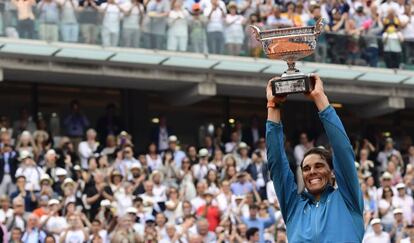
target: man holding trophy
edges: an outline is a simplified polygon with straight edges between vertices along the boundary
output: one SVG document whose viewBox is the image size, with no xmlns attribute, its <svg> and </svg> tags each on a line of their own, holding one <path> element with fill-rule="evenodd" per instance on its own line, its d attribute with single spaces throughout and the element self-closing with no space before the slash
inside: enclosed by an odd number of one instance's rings
<svg viewBox="0 0 414 243">
<path fill-rule="evenodd" d="M 282 215 L 286 225 L 289 242 L 362 242 L 364 233 L 363 206 L 363 199 L 354 162 L 355 160 L 353 150 L 342 123 L 324 92 L 322 80 L 315 74 L 304 75 L 294 68 L 294 60 L 311 54 L 315 48 L 319 26 L 313 27 L 277 29 L 261 32 L 257 29 L 257 38 L 261 40 L 266 54 L 271 58 L 287 60 L 289 68 L 280 78 L 272 78 L 267 85 L 267 98 L 268 120 L 266 126 L 266 136 L 268 165 L 280 205 Z M 281 105 L 286 99 L 286 95 L 291 93 L 303 93 L 315 103 L 328 138 L 332 147 L 333 153 L 323 148 L 314 148 L 305 153 L 304 158 L 300 164 L 305 187 L 305 191 L 299 194 L 294 175 L 290 169 L 284 148 L 284 137 L 280 111 Z"/>
</svg>

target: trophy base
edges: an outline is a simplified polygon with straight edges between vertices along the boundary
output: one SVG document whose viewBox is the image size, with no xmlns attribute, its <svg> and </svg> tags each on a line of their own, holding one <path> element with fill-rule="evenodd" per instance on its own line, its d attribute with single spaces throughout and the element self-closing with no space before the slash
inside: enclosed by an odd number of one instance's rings
<svg viewBox="0 0 414 243">
<path fill-rule="evenodd" d="M 313 87 L 313 83 L 311 81 L 311 77 L 309 74 L 297 73 L 288 74 L 290 73 L 285 73 L 280 77 L 282 78 L 273 78 L 276 80 L 271 80 L 271 82 L 272 92 L 274 96 L 279 95 L 284 95 L 296 93 L 304 93 L 312 91 Z"/>
</svg>

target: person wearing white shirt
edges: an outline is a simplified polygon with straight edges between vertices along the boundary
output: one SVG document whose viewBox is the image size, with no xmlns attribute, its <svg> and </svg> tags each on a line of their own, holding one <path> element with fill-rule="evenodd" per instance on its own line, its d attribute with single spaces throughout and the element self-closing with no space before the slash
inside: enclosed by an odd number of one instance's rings
<svg viewBox="0 0 414 243">
<path fill-rule="evenodd" d="M 131 2 L 127 1 L 123 6 L 124 11 L 125 15 L 123 21 L 123 25 L 122 38 L 123 42 L 122 45 L 126 47 L 133 47 L 137 48 L 140 47 L 141 31 L 141 26 L 143 22 L 144 14 L 144 5 L 137 0 L 132 0 Z"/>
<path fill-rule="evenodd" d="M 182 161 L 186 156 L 186 154 L 181 150 L 179 148 L 177 144 L 178 142 L 178 140 L 177 136 L 173 135 L 170 135 L 168 139 L 168 149 L 172 151 L 173 153 L 173 157 L 177 168 L 181 168 Z"/>
<path fill-rule="evenodd" d="M 183 4 L 181 0 L 177 0 L 179 1 L 175 1 L 173 8 L 169 13 L 168 17 L 167 22 L 169 26 L 167 34 L 167 49 L 173 51 L 187 51 L 188 35 L 188 25 L 189 15 L 187 10 L 183 9 Z"/>
<path fill-rule="evenodd" d="M 390 237 L 388 233 L 383 231 L 381 223 L 381 220 L 378 218 L 374 218 L 376 219 L 372 219 L 370 225 L 372 226 L 373 232 L 366 233 L 364 237 L 362 242 L 365 243 L 390 243 L 391 241 Z"/>
<path fill-rule="evenodd" d="M 30 191 L 39 191 L 40 189 L 40 179 L 43 173 L 42 169 L 36 165 L 35 161 L 33 160 L 33 156 L 31 153 L 26 151 L 22 151 L 19 158 L 21 162 L 21 166 L 17 169 L 16 173 L 16 177 L 19 176 L 23 176 L 27 179 L 26 180 L 25 190 Z"/>
<path fill-rule="evenodd" d="M 120 22 L 123 15 L 124 10 L 120 6 L 115 0 L 108 0 L 108 1 L 100 5 L 100 11 L 104 14 L 102 26 L 102 44 L 105 46 L 117 46 L 119 41 L 120 26 Z"/>
<path fill-rule="evenodd" d="M 85 242 L 88 238 L 88 234 L 87 230 L 84 226 L 82 221 L 78 215 L 77 214 L 73 214 L 69 216 L 68 215 L 68 219 L 69 227 L 64 230 L 60 235 L 60 239 L 59 242 L 62 243 L 81 243 Z"/>
<path fill-rule="evenodd" d="M 225 31 L 225 39 L 226 47 L 228 54 L 238 56 L 236 55 L 240 55 L 240 51 L 244 40 L 244 34 L 243 25 L 246 21 L 244 17 L 237 13 L 237 4 L 233 1 L 229 3 L 228 8 L 230 13 L 226 15 L 225 22 L 226 26 Z"/>
<path fill-rule="evenodd" d="M 79 3 L 77 0 L 59 0 L 58 3 L 61 9 L 61 15 L 60 17 L 61 21 L 60 25 L 61 33 L 62 40 L 65 42 L 71 42 L 75 43 L 78 42 L 79 34 L 79 25 L 76 16 L 76 12 L 78 11 Z"/>
<path fill-rule="evenodd" d="M 151 169 L 152 171 L 161 169 L 163 167 L 163 163 L 161 155 L 157 153 L 157 147 L 155 143 L 151 143 L 148 147 L 148 152 L 145 157 L 148 165 Z"/>
<path fill-rule="evenodd" d="M 59 240 L 61 232 L 67 227 L 67 222 L 65 218 L 60 216 L 59 215 L 58 213 L 60 209 L 60 203 L 59 201 L 55 199 L 51 199 L 48 203 L 49 210 L 48 214 L 44 215 L 40 218 L 41 228 L 53 235 L 57 242 Z"/>
<path fill-rule="evenodd" d="M 88 169 L 88 159 L 93 156 L 99 145 L 99 144 L 96 140 L 96 135 L 97 137 L 96 131 L 93 129 L 88 129 L 86 133 L 86 141 L 81 141 L 83 142 L 79 143 L 78 150 L 82 169 Z"/>
<path fill-rule="evenodd" d="M 167 201 L 166 190 L 167 192 L 167 187 L 161 184 L 161 181 L 163 181 L 161 177 L 162 175 L 160 171 L 154 171 L 151 175 L 151 176 L 153 183 L 153 189 L 154 199 L 155 199 L 157 203 L 164 203 Z"/>
<path fill-rule="evenodd" d="M 166 228 L 166 235 L 163 237 L 160 238 L 162 239 L 158 242 L 161 243 L 177 243 L 182 242 L 181 236 L 177 230 L 176 227 L 176 225 L 170 223 L 168 224 L 167 224 L 165 228 Z"/>
<path fill-rule="evenodd" d="M 412 222 L 412 217 L 413 211 L 412 209 L 414 205 L 413 197 L 406 195 L 406 189 L 405 184 L 401 183 L 400 183 L 396 185 L 396 188 L 398 192 L 398 194 L 394 195 L 392 202 L 393 206 L 397 208 L 401 208 L 403 212 L 404 220 L 407 222 Z"/>
<path fill-rule="evenodd" d="M 203 195 L 207 188 L 207 183 L 204 181 L 199 181 L 196 186 L 197 194 L 197 196 L 191 200 L 191 205 L 192 205 L 194 210 L 198 210 L 200 207 L 205 205 L 206 203 L 206 202 Z"/>
<path fill-rule="evenodd" d="M 226 15 L 226 9 L 224 3 L 220 0 L 211 0 L 211 6 L 204 8 L 204 16 L 206 16 L 208 20 L 207 27 L 207 34 L 208 52 L 214 54 L 224 54 L 224 37 L 223 33 L 224 29 L 224 22 Z"/>
<path fill-rule="evenodd" d="M 240 141 L 239 136 L 240 135 L 236 132 L 232 132 L 231 134 L 230 141 L 225 144 L 225 153 L 235 153 L 238 147 L 239 141 Z"/>
<path fill-rule="evenodd" d="M 198 155 L 199 157 L 199 162 L 192 167 L 193 174 L 196 180 L 203 180 L 206 176 L 209 170 L 216 170 L 216 168 L 214 164 L 208 163 L 208 150 L 204 148 L 201 148 Z"/>
<path fill-rule="evenodd" d="M 390 9 L 392 9 L 397 16 L 400 16 L 404 14 L 404 8 L 401 8 L 399 4 L 396 2 L 392 0 L 387 0 L 380 5 L 379 4 L 378 11 L 377 9 L 380 18 L 382 18 L 386 17 Z"/>
<path fill-rule="evenodd" d="M 404 48 L 405 62 L 408 63 L 413 63 L 414 61 L 414 19 L 412 11 L 412 8 L 410 4 L 406 4 L 405 6 L 405 10 L 404 14 L 399 17 L 401 24 L 402 29 L 401 31 L 404 38 L 404 44 L 403 42 Z M 409 149 L 409 162 L 411 162 L 411 164 L 414 164 L 414 159 L 412 155 L 414 151 L 414 147 L 410 149 L 412 150 L 411 154 Z"/>
<path fill-rule="evenodd" d="M 294 156 L 296 160 L 297 165 L 300 165 L 301 161 L 302 162 L 304 154 L 310 149 L 314 146 L 313 145 L 308 139 L 308 138 L 307 134 L 303 132 L 302 134 L 301 132 L 299 139 L 300 139 L 300 143 L 294 147 Z"/>
</svg>

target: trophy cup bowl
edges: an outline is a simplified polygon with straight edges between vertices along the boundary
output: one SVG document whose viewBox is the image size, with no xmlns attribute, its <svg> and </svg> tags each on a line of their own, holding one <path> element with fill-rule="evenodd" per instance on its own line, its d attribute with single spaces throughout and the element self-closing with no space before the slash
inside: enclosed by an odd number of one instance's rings
<svg viewBox="0 0 414 243">
<path fill-rule="evenodd" d="M 288 68 L 282 75 L 281 77 L 275 77 L 271 79 L 273 95 L 284 95 L 294 93 L 310 92 L 313 88 L 310 74 L 304 74 L 295 68 L 295 62 L 300 59 L 310 55 L 314 52 L 317 43 L 317 39 L 323 28 L 322 19 L 318 19 L 315 26 L 286 28 L 267 30 L 262 31 L 257 26 L 251 25 L 250 27 L 253 29 L 256 39 L 261 42 L 265 53 L 270 59 L 275 59 L 287 61 Z"/>
</svg>

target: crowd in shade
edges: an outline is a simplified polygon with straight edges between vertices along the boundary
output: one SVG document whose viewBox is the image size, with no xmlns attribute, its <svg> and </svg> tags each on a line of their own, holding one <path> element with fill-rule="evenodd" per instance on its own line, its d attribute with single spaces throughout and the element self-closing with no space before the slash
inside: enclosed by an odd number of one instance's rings
<svg viewBox="0 0 414 243">
<path fill-rule="evenodd" d="M 52 41 L 77 42 L 107 46 L 118 46 L 176 51 L 188 51 L 200 53 L 239 55 L 258 57 L 263 56 L 262 46 L 253 36 L 249 25 L 255 25 L 263 29 L 271 29 L 289 27 L 313 26 L 319 18 L 323 19 L 325 29 L 319 40 L 316 52 L 309 60 L 342 64 L 362 65 L 376 67 L 380 64 L 390 68 L 402 68 L 413 63 L 414 26 L 413 13 L 410 0 L 296 0 L 292 1 L 278 0 L 132 0 L 2 0 L 2 10 L 0 32 L 6 37 L 37 39 Z"/>
<path fill-rule="evenodd" d="M 187 144 L 174 134 L 165 117 L 161 117 L 149 136 L 151 141 L 145 149 L 135 147 L 136 139 L 126 132 L 113 104 L 108 105 L 105 114 L 95 124 L 91 124 L 87 115 L 82 112 L 79 102 L 73 100 L 70 113 L 60 119 L 55 113 L 48 120 L 41 116 L 32 119 L 27 109 L 22 109 L 19 117 L 14 120 L 4 115 L 0 118 L 0 242 L 59 242 L 63 243 L 100 242 L 108 243 L 163 242 L 238 242 L 287 242 L 285 226 L 267 164 L 267 155 L 263 127 L 265 122 L 253 117 L 249 125 L 236 122 L 229 130 L 218 126 L 213 133 L 202 138 L 201 144 Z M 364 200 L 364 216 L 366 231 L 364 242 L 380 243 L 385 242 L 401 243 L 414 241 L 413 207 L 414 147 L 410 136 L 387 137 L 383 136 L 371 141 L 367 139 L 352 140 L 356 155 L 355 168 L 358 172 Z M 303 131 L 294 146 L 287 137 L 285 147 L 291 169 L 296 175 L 301 175 L 299 166 L 306 151 L 315 146 L 329 147 L 323 134 L 312 139 Z M 301 186 L 301 177 L 297 176 L 297 181 Z"/>
</svg>

